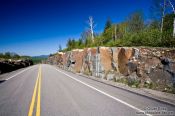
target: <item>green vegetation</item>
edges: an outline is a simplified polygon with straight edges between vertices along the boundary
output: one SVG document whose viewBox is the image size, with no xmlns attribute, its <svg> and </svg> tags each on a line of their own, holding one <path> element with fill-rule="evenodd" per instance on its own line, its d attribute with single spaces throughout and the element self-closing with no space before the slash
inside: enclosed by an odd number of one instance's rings
<svg viewBox="0 0 175 116">
<path fill-rule="evenodd" d="M 131 46 L 138 46 L 159 47 L 175 47 L 175 37 L 173 37 L 173 23 L 175 16 L 171 9 L 169 12 L 164 12 L 167 10 L 161 10 L 162 8 L 163 7 L 157 4 L 161 4 L 164 2 L 161 0 L 157 0 L 155 1 L 153 0 L 150 13 L 151 17 L 149 22 L 144 20 L 144 15 L 141 11 L 137 11 L 133 13 L 128 16 L 127 20 L 124 21 L 120 23 L 112 23 L 111 19 L 109 17 L 107 20 L 105 25 L 104 30 L 102 33 L 94 34 L 94 38 L 92 38 L 91 33 L 92 35 L 91 30 L 87 30 L 82 33 L 80 38 L 78 39 L 73 38 L 69 38 L 67 42 L 67 48 L 66 48 L 62 50 L 60 48 L 62 47 L 59 47 L 59 51 L 69 51 L 73 49 L 80 49 L 90 47 L 104 46 L 111 47 L 116 46 L 114 47 Z M 163 11 L 164 15 L 161 15 Z"/>
<path fill-rule="evenodd" d="M 113 82 L 117 82 L 122 83 L 131 87 L 136 88 L 140 88 L 141 81 L 139 80 L 133 80 L 126 78 L 121 78 L 116 80 Z"/>
<path fill-rule="evenodd" d="M 31 57 L 31 59 L 35 65 L 36 64 L 42 63 L 42 62 L 47 60 L 48 56 L 48 55 L 40 55 L 42 56 L 37 56 Z M 50 57 L 54 55 L 55 54 L 50 54 L 49 57 L 50 55 Z"/>
<path fill-rule="evenodd" d="M 39 58 L 32 57 L 32 60 L 34 64 L 37 64 L 42 63 L 42 60 L 46 60 L 47 59 Z"/>
<path fill-rule="evenodd" d="M 25 56 L 21 56 L 15 53 L 9 52 L 5 52 L 7 53 L 0 53 L 0 59 L 5 60 L 11 59 L 12 60 L 28 60 L 26 59 L 31 60 L 32 60 L 34 64 L 42 63 L 43 60 L 47 60 L 47 57 L 45 56 L 41 57 L 43 56 L 39 57 L 35 57 Z"/>
<path fill-rule="evenodd" d="M 128 85 L 128 79 L 126 78 L 119 78 L 121 79 L 117 79 L 116 82 L 122 83 Z"/>
<path fill-rule="evenodd" d="M 168 86 L 168 85 L 164 88 L 163 92 L 166 92 L 175 94 L 175 87 L 171 86 Z"/>
<path fill-rule="evenodd" d="M 15 53 L 9 52 L 5 52 L 7 53 L 0 53 L 0 59 L 10 59 L 14 60 L 25 59 L 31 59 L 31 57 L 29 56 L 21 56 Z"/>
<path fill-rule="evenodd" d="M 140 88 L 140 86 L 141 82 L 138 80 L 129 80 L 128 82 L 128 86 L 135 88 Z"/>
<path fill-rule="evenodd" d="M 126 78 L 121 78 L 116 80 L 116 79 L 115 77 L 114 82 L 117 82 L 122 83 L 129 86 L 133 88 L 138 88 L 142 87 L 150 89 L 159 90 L 163 91 L 164 92 L 173 93 L 174 95 L 175 91 L 175 86 L 174 88 L 175 85 L 171 86 L 172 85 L 167 85 L 163 87 L 163 88 L 155 83 L 151 82 L 149 83 L 145 82 L 142 84 L 140 80 L 133 80 Z"/>
<path fill-rule="evenodd" d="M 155 89 L 156 88 L 156 84 L 152 82 L 148 83 L 145 82 L 143 86 L 143 87 L 151 89 Z"/>
</svg>

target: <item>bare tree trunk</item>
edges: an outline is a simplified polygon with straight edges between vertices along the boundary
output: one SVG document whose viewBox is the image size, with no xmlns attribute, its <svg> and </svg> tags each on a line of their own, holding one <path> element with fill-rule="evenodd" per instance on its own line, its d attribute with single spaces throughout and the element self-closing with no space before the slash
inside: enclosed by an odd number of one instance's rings
<svg viewBox="0 0 175 116">
<path fill-rule="evenodd" d="M 90 16 L 89 19 L 88 24 L 89 22 L 89 27 L 90 29 L 92 42 L 94 42 L 94 27 L 95 29 L 93 17 Z"/>
<path fill-rule="evenodd" d="M 173 37 L 175 37 L 175 19 L 174 17 L 173 29 Z M 170 0 L 169 1 L 169 2 L 173 10 L 173 11 L 175 15 L 175 9 L 173 5 Z"/>
<path fill-rule="evenodd" d="M 165 13 L 165 8 L 166 0 L 164 0 L 163 9 L 162 15 L 161 28 L 161 34 L 163 31 L 163 25 Z"/>
</svg>

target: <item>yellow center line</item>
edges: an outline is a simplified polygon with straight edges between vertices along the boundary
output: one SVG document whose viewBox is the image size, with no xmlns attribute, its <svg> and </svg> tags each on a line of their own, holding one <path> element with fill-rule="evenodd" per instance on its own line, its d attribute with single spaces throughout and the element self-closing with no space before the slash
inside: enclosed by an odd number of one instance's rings
<svg viewBox="0 0 175 116">
<path fill-rule="evenodd" d="M 38 89 L 38 94 L 37 98 L 38 96 L 37 103 L 36 112 L 36 116 L 40 116 L 40 100 L 41 86 L 41 64 L 39 67 L 38 75 L 35 85 L 33 94 L 32 99 L 30 106 L 29 113 L 28 111 L 28 116 L 32 116 L 33 114 L 34 107 L 35 101 L 37 91 Z"/>
<path fill-rule="evenodd" d="M 40 75 L 38 89 L 38 96 L 37 103 L 36 116 L 40 116 L 40 101 L 41 87 L 41 65 L 40 68 L 40 73 L 39 71 Z"/>
</svg>

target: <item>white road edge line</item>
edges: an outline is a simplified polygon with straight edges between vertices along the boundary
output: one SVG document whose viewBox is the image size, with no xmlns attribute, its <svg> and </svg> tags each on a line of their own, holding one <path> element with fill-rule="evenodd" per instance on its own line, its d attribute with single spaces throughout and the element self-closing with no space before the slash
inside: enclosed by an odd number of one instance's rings
<svg viewBox="0 0 175 116">
<path fill-rule="evenodd" d="M 144 113 L 144 115 L 151 116 L 153 115 L 150 114 L 145 114 L 145 113 L 144 111 L 140 109 L 135 107 L 135 106 L 132 105 L 127 103 L 127 102 L 121 100 L 113 96 L 109 95 L 109 94 L 102 91 L 90 85 L 75 78 L 59 70 L 55 68 L 58 72 L 62 73 L 67 76 L 76 81 L 88 87 L 101 93 L 102 94 L 103 94 L 121 103 L 127 106 L 136 110 L 140 112 L 143 112 Z"/>
<path fill-rule="evenodd" d="M 29 67 L 21 71 L 10 77 L 4 80 L 6 80 L 6 81 L 11 79 L 16 76 L 26 71 L 27 70 L 31 69 L 33 67 Z"/>
</svg>

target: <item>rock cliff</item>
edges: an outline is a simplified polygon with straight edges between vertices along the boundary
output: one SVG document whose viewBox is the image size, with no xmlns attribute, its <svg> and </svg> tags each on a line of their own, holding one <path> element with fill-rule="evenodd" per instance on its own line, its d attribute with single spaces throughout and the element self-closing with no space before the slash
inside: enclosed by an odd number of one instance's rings
<svg viewBox="0 0 175 116">
<path fill-rule="evenodd" d="M 54 56 L 48 58 L 48 62 L 52 64 L 55 64 L 64 69 L 67 70 L 78 73 L 82 73 L 88 75 L 94 76 L 96 77 L 114 81 L 123 82 L 134 87 L 145 87 L 152 88 L 164 91 L 174 91 L 175 81 L 175 49 L 163 48 L 145 48 L 125 47 L 98 47 L 94 48 L 78 49 L 70 51 L 64 53 L 60 52 Z"/>
<path fill-rule="evenodd" d="M 0 60 L 0 74 L 3 73 L 9 72 L 15 70 L 26 67 L 34 64 L 33 63 L 31 60 Z"/>
</svg>

